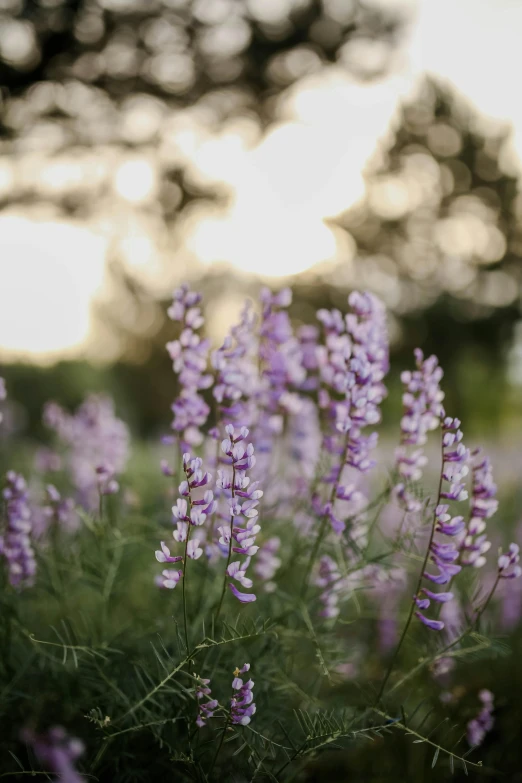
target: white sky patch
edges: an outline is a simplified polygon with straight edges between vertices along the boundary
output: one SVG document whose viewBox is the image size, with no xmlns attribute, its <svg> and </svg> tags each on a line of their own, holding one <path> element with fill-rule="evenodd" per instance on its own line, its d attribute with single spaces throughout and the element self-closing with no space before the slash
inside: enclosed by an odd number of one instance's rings
<svg viewBox="0 0 522 783">
<path fill-rule="evenodd" d="M 90 302 L 102 283 L 104 274 L 106 242 L 85 228 L 69 223 L 54 221 L 35 221 L 22 216 L 5 214 L 0 216 L 1 253 L 0 258 L 0 350 L 4 357 L 33 359 L 41 354 L 51 359 L 55 352 L 60 355 L 70 352 L 76 354 L 84 346 L 90 330 Z"/>
</svg>

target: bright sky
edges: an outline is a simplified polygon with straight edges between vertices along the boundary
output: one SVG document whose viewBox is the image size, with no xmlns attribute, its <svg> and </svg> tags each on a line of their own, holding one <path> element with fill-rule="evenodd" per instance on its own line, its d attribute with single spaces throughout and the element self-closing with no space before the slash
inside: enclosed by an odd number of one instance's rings
<svg viewBox="0 0 522 783">
<path fill-rule="evenodd" d="M 522 103 L 517 98 L 516 75 L 522 71 L 522 3 L 517 0 L 418 0 L 416 19 L 398 65 L 385 81 L 366 87 L 353 82 L 340 68 L 332 67 L 324 74 L 306 79 L 290 95 L 282 122 L 257 144 L 247 144 L 243 133 L 230 128 L 220 136 L 210 138 L 189 128 L 179 132 L 176 141 L 207 181 L 225 181 L 233 187 L 234 199 L 226 215 L 216 210 L 205 219 L 188 221 L 185 227 L 186 248 L 205 263 L 227 262 L 242 270 L 274 277 L 297 273 L 339 254 L 339 238 L 322 220 L 345 209 L 363 194 L 362 169 L 375 149 L 377 139 L 385 133 L 399 100 L 413 91 L 420 75 L 429 72 L 448 79 L 486 115 L 511 121 L 515 129 L 515 146 L 522 159 Z M 0 214 L 0 355 L 50 356 L 79 352 L 89 335 L 89 305 L 102 284 L 108 232 L 99 226 L 86 226 L 7 212 Z M 144 155 L 117 166 L 113 184 L 115 192 L 132 207 L 154 198 L 157 181 L 152 159 Z M 140 229 L 132 243 L 132 263 L 145 274 L 153 270 L 150 235 Z M 354 250 L 347 244 L 340 249 L 347 260 Z"/>
</svg>

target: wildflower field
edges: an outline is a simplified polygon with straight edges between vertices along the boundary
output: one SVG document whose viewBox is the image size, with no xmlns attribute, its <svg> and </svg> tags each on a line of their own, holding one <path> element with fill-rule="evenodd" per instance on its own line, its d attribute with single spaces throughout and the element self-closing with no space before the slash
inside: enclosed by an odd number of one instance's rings
<svg viewBox="0 0 522 783">
<path fill-rule="evenodd" d="M 522 507 L 516 481 L 504 483 L 487 451 L 467 441 L 466 426 L 444 409 L 444 377 L 436 357 L 416 351 L 402 373 L 402 409 L 394 422 L 395 443 L 377 443 L 390 361 L 385 308 L 371 293 L 351 293 L 344 312 L 320 309 L 314 324 L 293 324 L 287 313 L 292 291 L 262 291 L 258 306 L 248 302 L 221 347 L 206 336 L 200 295 L 185 286 L 175 292 L 169 315 L 172 320 L 173 419 L 161 443 L 134 443 L 109 397 L 89 394 L 77 411 L 66 411 L 51 400 L 41 412 L 53 444 L 49 447 L 6 438 L 2 444 L 3 505 L 0 532 L 0 778 L 78 781 L 371 781 L 520 780 L 520 724 L 522 582 L 518 545 Z M 9 404 L 9 388 L 2 382 L 0 407 Z"/>
</svg>

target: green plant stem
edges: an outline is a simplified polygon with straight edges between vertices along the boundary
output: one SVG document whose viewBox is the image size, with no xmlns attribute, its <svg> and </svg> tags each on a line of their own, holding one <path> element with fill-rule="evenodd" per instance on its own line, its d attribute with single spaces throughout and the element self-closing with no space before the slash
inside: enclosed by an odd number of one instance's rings
<svg viewBox="0 0 522 783">
<path fill-rule="evenodd" d="M 227 716 L 218 747 L 217 748 L 213 761 L 209 771 L 209 779 L 211 776 L 215 766 L 222 746 L 224 741 L 225 735 L 229 725 L 229 717 Z"/>
<path fill-rule="evenodd" d="M 324 539 L 326 533 L 328 522 L 328 513 L 323 515 L 318 533 L 313 546 L 305 573 L 302 586 L 302 595 L 305 596 L 308 591 L 310 578 L 321 545 Z M 346 434 L 345 444 L 340 462 L 339 471 L 336 479 L 332 486 L 329 502 L 330 506 L 334 501 L 337 493 L 342 472 L 345 465 L 348 453 L 350 438 L 349 440 L 350 430 Z"/>
<path fill-rule="evenodd" d="M 188 631 L 187 612 L 186 587 L 188 564 L 188 545 L 190 538 L 192 528 L 190 523 L 187 523 L 187 534 L 185 543 L 184 558 L 183 562 L 184 566 L 182 588 L 183 617 L 184 621 L 184 629 L 186 649 L 188 654 L 189 648 L 189 640 Z"/>
<path fill-rule="evenodd" d="M 441 447 L 442 461 L 436 502 L 434 510 L 429 539 L 422 565 L 414 592 L 407 619 L 397 646 L 388 666 L 386 673 L 381 685 L 376 699 L 375 706 L 379 703 L 381 699 L 403 643 L 406 637 L 415 609 L 417 596 L 418 596 L 424 576 L 424 572 L 427 564 L 435 532 L 436 522 L 436 510 L 439 503 L 442 487 L 444 468 L 444 443 L 442 435 Z"/>
</svg>

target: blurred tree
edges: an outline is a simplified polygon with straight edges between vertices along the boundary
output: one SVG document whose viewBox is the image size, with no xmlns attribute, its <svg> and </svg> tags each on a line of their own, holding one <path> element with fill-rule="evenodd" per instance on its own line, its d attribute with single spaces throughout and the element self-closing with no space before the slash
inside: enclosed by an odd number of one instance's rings
<svg viewBox="0 0 522 783">
<path fill-rule="evenodd" d="M 376 78 L 385 71 L 405 20 L 394 7 L 358 0 L 87 0 L 0 0 L 0 82 L 3 86 L 3 108 L 0 124 L 2 149 L 21 170 L 3 194 L 4 204 L 51 202 L 62 212 L 84 217 L 102 209 L 118 160 L 117 147 L 154 157 L 160 179 L 154 201 L 154 218 L 168 225 L 194 200 L 221 195 L 197 178 L 175 137 L 181 123 L 196 120 L 210 131 L 232 117 L 250 118 L 259 129 L 273 121 L 277 111 L 276 97 L 297 80 L 338 59 L 360 78 Z M 130 202 L 141 202 L 140 183 L 129 190 L 128 179 L 136 181 L 147 173 L 137 167 L 123 170 L 114 190 L 124 189 Z M 354 47 L 379 47 L 379 57 L 354 57 Z M 190 119 L 183 110 L 191 107 Z"/>
</svg>

